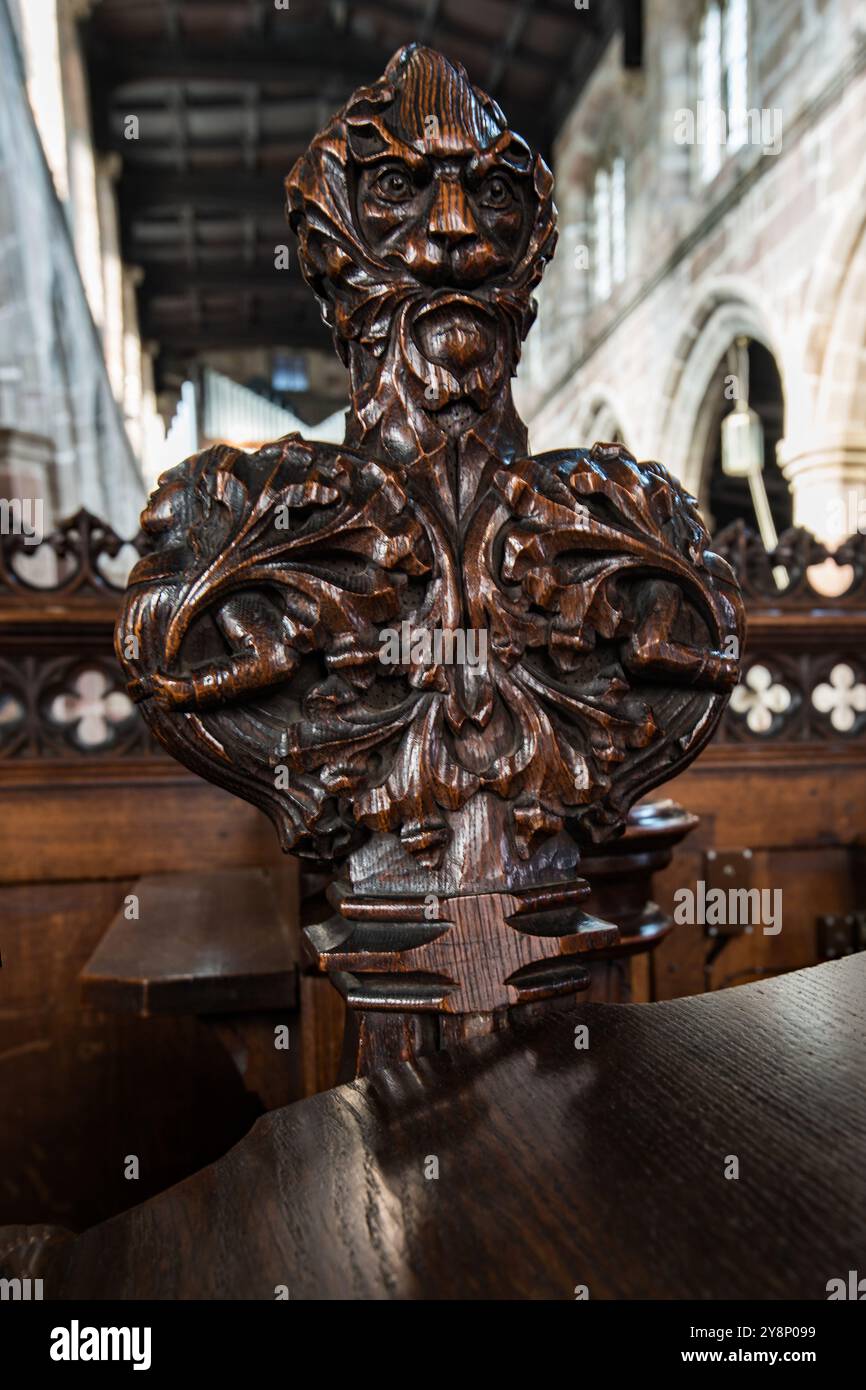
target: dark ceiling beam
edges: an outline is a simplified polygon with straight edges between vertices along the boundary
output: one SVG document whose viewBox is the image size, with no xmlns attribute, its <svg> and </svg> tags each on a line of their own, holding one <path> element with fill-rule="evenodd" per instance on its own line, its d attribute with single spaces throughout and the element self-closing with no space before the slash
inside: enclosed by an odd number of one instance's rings
<svg viewBox="0 0 866 1390">
<path fill-rule="evenodd" d="M 416 39 L 420 42 L 431 43 L 435 46 L 441 40 L 451 39 L 489 49 L 492 42 L 490 34 L 454 18 L 439 15 L 431 25 L 424 14 L 419 15 L 419 30 L 415 32 L 416 28 L 404 5 L 395 0 L 365 0 L 362 8 L 402 23 L 407 29 L 405 43 Z M 550 73 L 558 71 L 561 66 L 560 60 L 524 43 L 514 55 L 514 60 L 532 68 Z M 513 8 L 513 0 L 508 0 L 509 9 Z M 569 18 L 559 13 L 558 18 Z"/>
<path fill-rule="evenodd" d="M 423 45 L 429 45 L 436 25 L 440 20 L 442 0 L 427 0 L 417 40 Z"/>
<path fill-rule="evenodd" d="M 623 62 L 626 69 L 635 69 L 643 66 L 643 47 L 644 27 L 643 0 L 622 0 L 623 22 Z"/>
<path fill-rule="evenodd" d="M 570 24 L 574 21 L 575 11 L 574 0 L 536 0 L 535 11 L 538 16 L 547 19 L 551 19 L 566 24 Z M 514 0 L 493 0 L 493 3 L 498 4 L 503 8 L 512 9 L 514 4 Z"/>
<path fill-rule="evenodd" d="M 283 181 L 296 158 L 303 152 L 303 148 L 286 151 L 286 171 L 265 174 L 242 169 L 192 170 L 185 174 L 140 170 L 126 166 L 120 179 L 119 196 L 125 219 L 146 214 L 155 216 L 159 209 L 175 209 L 187 204 L 203 211 L 225 210 L 231 214 L 244 209 L 252 211 L 271 211 L 280 216 L 284 203 Z"/>
<path fill-rule="evenodd" d="M 494 54 L 485 84 L 487 90 L 494 95 L 523 35 L 534 5 L 534 0 L 522 0 L 516 6 L 504 38 Z"/>
<path fill-rule="evenodd" d="M 243 133 L 239 130 L 234 140 L 224 135 L 191 139 L 184 147 L 184 157 L 195 156 L 197 151 L 207 155 L 208 165 L 206 169 L 190 169 L 189 176 L 219 174 L 229 180 L 237 173 L 245 172 L 241 165 L 244 149 Z M 104 133 L 99 147 L 127 157 L 127 167 L 131 177 L 146 176 L 162 177 L 162 169 L 168 179 L 178 172 L 161 164 L 147 164 L 150 153 L 163 155 L 169 145 L 166 139 L 136 142 L 134 163 L 129 162 L 130 145 L 120 133 L 108 129 Z M 510 125 L 532 144 L 543 151 L 550 139 L 544 109 L 537 104 L 531 106 L 508 98 L 503 104 Z M 285 151 L 285 173 L 289 172 L 296 158 L 303 154 L 320 127 L 318 123 L 309 127 L 309 136 L 300 140 L 296 131 Z M 273 145 L 275 141 L 269 139 L 268 144 Z"/>
<path fill-rule="evenodd" d="M 302 280 L 299 271 L 239 266 L 236 260 L 213 268 L 201 263 L 194 271 L 188 271 L 177 265 L 147 265 L 138 260 L 144 272 L 142 287 L 148 300 L 161 296 L 182 296 L 193 288 L 203 293 L 229 291 L 248 292 L 278 296 L 307 305 L 313 305 L 312 291 Z"/>
<path fill-rule="evenodd" d="M 277 83 L 303 80 L 307 91 L 313 93 L 344 88 L 347 92 L 379 72 L 390 56 L 381 46 L 330 28 L 294 25 L 288 40 L 228 41 L 221 45 L 178 41 L 109 43 L 91 32 L 87 45 L 88 64 L 94 86 L 103 91 L 111 91 L 126 83 L 144 81 L 214 81 L 245 84 L 259 82 Z"/>
<path fill-rule="evenodd" d="M 301 349 L 328 350 L 331 346 L 331 334 L 323 322 L 310 323 L 299 316 L 288 314 L 284 317 L 251 324 L 240 323 L 237 317 L 198 325 L 175 326 L 145 318 L 143 337 L 158 344 L 161 351 L 178 356 L 209 350 L 283 346 Z"/>
<path fill-rule="evenodd" d="M 167 33 L 170 38 L 175 39 L 180 35 L 180 18 L 178 0 L 163 0 L 165 28 Z"/>
</svg>

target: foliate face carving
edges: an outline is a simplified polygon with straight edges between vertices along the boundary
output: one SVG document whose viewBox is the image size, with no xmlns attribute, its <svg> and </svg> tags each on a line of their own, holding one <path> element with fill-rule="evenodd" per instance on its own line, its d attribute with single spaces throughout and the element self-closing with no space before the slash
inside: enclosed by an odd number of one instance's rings
<svg viewBox="0 0 866 1390">
<path fill-rule="evenodd" d="M 317 139 L 286 180 L 290 220 L 300 236 L 303 269 L 333 318 L 338 335 L 348 342 L 358 340 L 351 317 L 373 283 L 394 300 L 422 289 L 478 290 L 492 304 L 508 280 L 526 302 L 553 250 L 555 232 L 551 174 L 508 127 L 496 104 L 470 86 L 464 72 L 429 50 L 410 49 L 397 54 L 380 83 L 360 91 Z"/>
<path fill-rule="evenodd" d="M 415 280 L 432 287 L 474 288 L 493 275 L 507 274 L 516 261 L 524 238 L 529 192 L 525 175 L 517 176 L 504 161 L 484 161 L 465 155 L 460 159 L 447 158 L 433 145 L 429 155 L 419 156 L 406 149 L 400 159 L 389 158 L 383 163 L 359 169 L 356 203 L 359 230 L 368 249 L 380 259 L 397 257 Z"/>
<path fill-rule="evenodd" d="M 350 368 L 354 411 L 348 439 L 404 465 L 424 455 L 425 467 L 443 505 L 457 512 L 469 508 L 495 433 L 499 455 L 526 449 L 525 429 L 514 412 L 507 388 L 536 310 L 531 296 L 554 249 L 556 237 L 551 172 L 510 129 L 496 104 L 472 87 L 463 71 L 432 51 L 413 47 L 398 52 L 380 81 L 358 91 L 298 162 L 286 182 L 290 223 L 298 234 L 301 266 L 334 330 L 336 347 Z M 446 477 L 444 457 L 457 439 L 464 457 L 460 483 Z M 466 438 L 471 424 L 481 428 L 477 441 Z"/>
<path fill-rule="evenodd" d="M 287 438 L 252 455 L 218 446 L 165 475 L 142 520 L 156 547 L 135 569 L 118 633 L 118 652 L 148 721 L 174 756 L 268 811 L 286 848 L 327 858 L 341 857 L 373 832 L 392 831 L 420 866 L 432 870 L 447 852 L 456 816 L 479 794 L 505 803 L 509 858 L 524 859 L 564 828 L 601 837 L 619 829 L 633 800 L 689 762 L 713 731 L 736 676 L 743 611 L 731 570 L 714 554 L 693 501 L 658 464 L 639 464 L 617 445 L 530 457 L 508 385 L 534 311 L 531 295 L 555 240 L 550 174 L 508 128 L 497 107 L 436 53 L 414 48 L 398 53 L 381 81 L 356 93 L 294 169 L 286 185 L 305 274 L 322 301 L 352 375 L 352 405 L 343 449 Z M 484 659 L 454 664 L 455 634 L 475 637 L 463 647 Z"/>
</svg>

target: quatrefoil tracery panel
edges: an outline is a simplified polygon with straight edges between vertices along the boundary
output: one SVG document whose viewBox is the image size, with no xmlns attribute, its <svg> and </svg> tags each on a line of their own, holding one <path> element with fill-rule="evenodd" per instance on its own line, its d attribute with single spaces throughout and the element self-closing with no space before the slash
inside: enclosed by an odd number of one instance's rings
<svg viewBox="0 0 866 1390">
<path fill-rule="evenodd" d="M 113 741 L 115 728 L 132 719 L 134 708 L 127 694 L 113 685 L 104 671 L 97 667 L 85 667 L 72 676 L 67 687 L 52 697 L 47 711 L 51 721 L 65 730 L 70 738 L 87 750 L 104 747 Z"/>
<path fill-rule="evenodd" d="M 866 711 L 866 685 L 847 662 L 839 662 L 832 668 L 826 681 L 817 684 L 812 691 L 812 706 L 822 715 L 826 717 L 835 732 L 841 734 L 851 734 L 863 727 L 865 721 L 861 717 Z"/>
<path fill-rule="evenodd" d="M 766 736 L 777 732 L 794 705 L 794 698 L 789 687 L 775 677 L 768 665 L 758 662 L 750 667 L 732 693 L 729 706 L 734 716 L 744 721 L 749 731 L 758 736 Z"/>
</svg>

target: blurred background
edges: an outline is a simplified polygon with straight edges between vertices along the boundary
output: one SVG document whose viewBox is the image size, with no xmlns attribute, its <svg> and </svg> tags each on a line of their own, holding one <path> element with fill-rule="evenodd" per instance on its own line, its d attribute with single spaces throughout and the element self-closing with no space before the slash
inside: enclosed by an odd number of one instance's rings
<svg viewBox="0 0 866 1390">
<path fill-rule="evenodd" d="M 866 258 L 862 235 L 864 6 L 852 0 L 670 0 L 478 0 L 469 13 L 454 0 L 26 0 L 3 0 L 0 340 L 0 485 L 7 494 L 44 496 L 51 520 L 83 504 L 130 536 L 145 493 L 161 470 L 214 437 L 252 444 L 294 429 L 340 439 L 347 385 L 312 296 L 301 281 L 283 214 L 282 179 L 314 133 L 357 85 L 380 72 L 397 46 L 416 38 L 461 61 L 555 169 L 561 226 L 560 250 L 540 292 L 540 317 L 520 372 L 520 397 L 536 448 L 620 438 L 640 457 L 659 457 L 699 496 L 715 529 L 741 515 L 756 521 L 747 481 L 722 469 L 721 420 L 733 409 L 736 343 L 746 339 L 747 394 L 764 436 L 765 489 L 777 533 L 795 520 L 834 542 L 848 534 L 866 464 L 866 392 L 862 391 Z"/>
<path fill-rule="evenodd" d="M 611 439 L 667 465 L 699 499 L 717 547 L 738 570 L 750 621 L 742 678 L 717 736 L 696 764 L 660 794 L 680 804 L 638 812 L 626 841 L 630 860 L 586 855 L 597 907 L 628 927 L 629 950 L 596 966 L 593 998 L 641 1002 L 737 985 L 865 948 L 866 920 L 866 8 L 861 0 L 270 0 L 0 0 L 0 1111 L 0 1222 L 52 1220 L 79 1227 L 140 1200 L 225 1151 L 262 1110 L 333 1084 L 343 1017 L 335 990 L 306 971 L 298 950 L 298 917 L 322 883 L 278 854 L 272 828 L 256 810 L 190 775 L 153 745 L 124 691 L 111 640 L 121 585 L 139 543 L 138 515 L 160 472 L 213 440 L 253 446 L 291 432 L 341 441 L 348 383 L 299 268 L 283 211 L 282 179 L 310 139 L 357 85 L 376 79 L 397 47 L 417 39 L 460 61 L 554 168 L 561 234 L 516 381 L 534 451 Z M 674 893 L 697 884 L 783 893 L 784 927 L 673 922 Z M 292 1049 L 274 1059 L 273 1028 L 288 1021 Z M 141 1159 L 135 1181 L 124 1170 L 128 1154 Z"/>
</svg>

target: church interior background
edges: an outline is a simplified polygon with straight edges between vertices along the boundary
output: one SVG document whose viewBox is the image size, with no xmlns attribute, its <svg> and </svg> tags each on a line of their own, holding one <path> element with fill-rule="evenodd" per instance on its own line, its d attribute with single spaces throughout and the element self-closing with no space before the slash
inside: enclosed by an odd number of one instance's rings
<svg viewBox="0 0 866 1390">
<path fill-rule="evenodd" d="M 224 1154 L 263 1112 L 332 1087 L 339 1069 L 343 1000 L 302 964 L 297 925 L 320 886 L 319 867 L 281 855 L 263 815 L 182 769 L 156 746 L 129 699 L 111 641 L 124 581 L 141 545 L 139 515 L 160 474 L 209 443 L 251 448 L 288 434 L 341 443 L 349 381 L 302 276 L 284 213 L 283 178 L 328 116 L 402 44 L 418 39 L 462 63 L 554 170 L 560 246 L 544 280 L 514 389 L 534 451 L 607 441 L 664 464 L 697 500 L 717 549 L 738 575 L 749 622 L 740 678 L 716 736 L 694 764 L 635 810 L 629 831 L 642 869 L 626 897 L 616 864 L 593 850 L 584 865 L 599 907 L 630 914 L 635 950 L 593 964 L 592 999 L 640 1004 L 733 989 L 866 950 L 866 10 L 860 0 L 535 0 L 403 0 L 0 0 L 0 1110 L 0 1223 L 55 1222 L 77 1230 L 133 1206 Z M 686 887 L 780 894 L 785 925 L 678 914 Z M 155 882 L 165 931 L 143 948 L 127 905 Z M 283 1020 L 300 1041 L 275 1073 L 261 1039 Z M 140 1179 L 131 1183 L 117 1154 L 143 1154 Z"/>
</svg>

